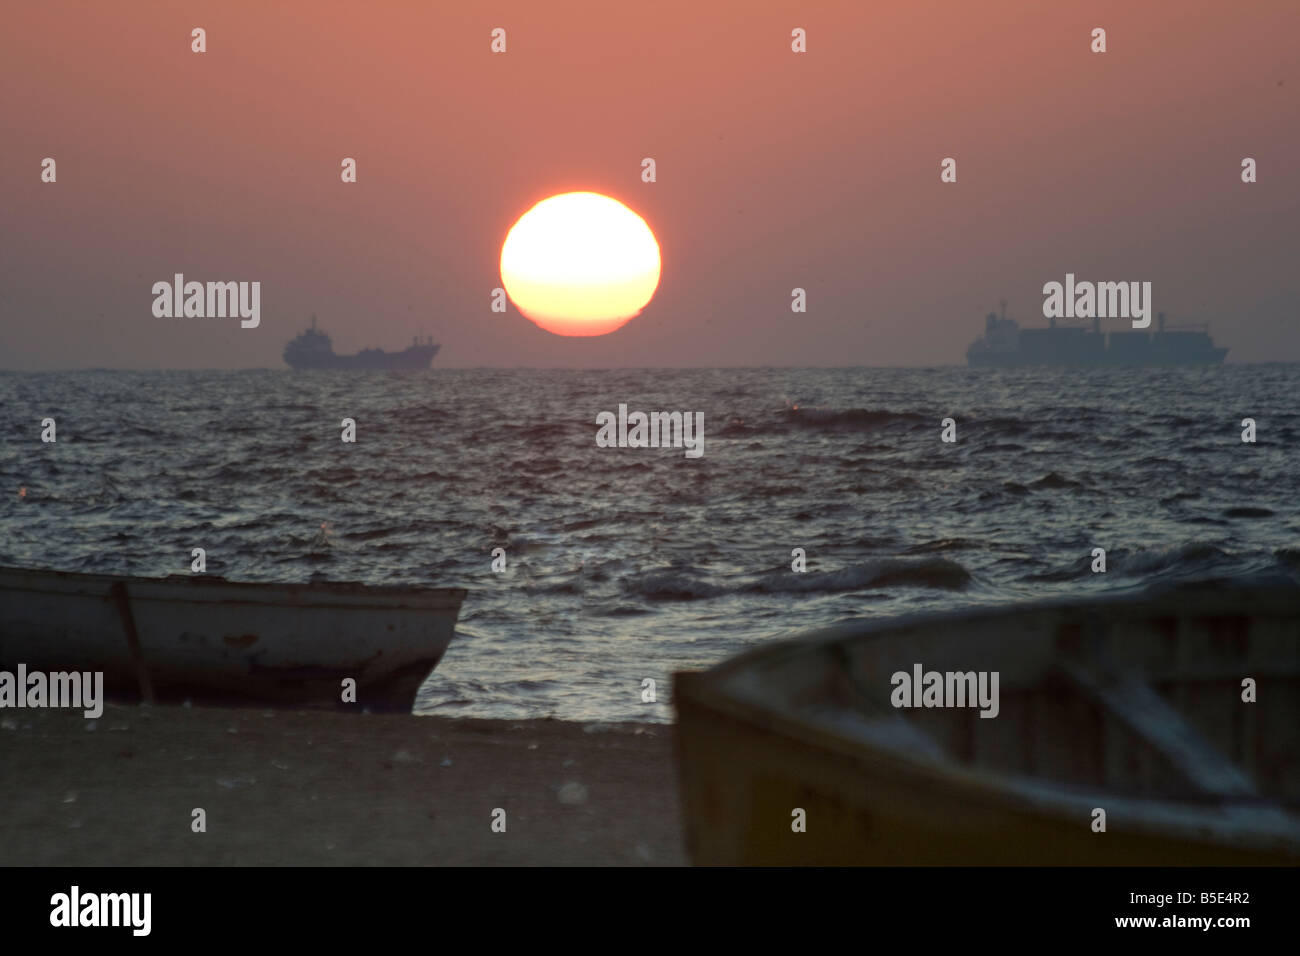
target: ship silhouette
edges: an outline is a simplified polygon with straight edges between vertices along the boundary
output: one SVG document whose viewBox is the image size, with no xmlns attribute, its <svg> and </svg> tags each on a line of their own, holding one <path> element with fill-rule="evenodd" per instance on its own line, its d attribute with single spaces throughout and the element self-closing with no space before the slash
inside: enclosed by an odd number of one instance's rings
<svg viewBox="0 0 1300 956">
<path fill-rule="evenodd" d="M 1216 346 L 1208 332 L 1208 324 L 1167 326 L 1164 312 L 1157 314 L 1157 331 L 1130 330 L 1101 333 L 1099 317 L 1093 319 L 1091 329 L 1083 325 L 1058 326 L 1053 318 L 1048 328 L 1021 329 L 1017 321 L 1006 318 L 1004 301 L 1001 315 L 990 313 L 986 316 L 986 330 L 966 351 L 968 363 L 971 367 L 1080 366 L 1169 366 L 1222 364 L 1229 349 Z"/>
<path fill-rule="evenodd" d="M 428 369 L 441 346 L 430 339 L 422 343 L 417 340 L 410 346 L 399 352 L 387 352 L 380 349 L 365 349 L 352 355 L 339 355 L 334 352 L 330 337 L 317 329 L 314 313 L 311 318 L 311 326 L 287 344 L 283 353 L 284 361 L 291 367 L 298 370 L 330 369 L 335 370 L 379 370 L 402 371 Z"/>
</svg>

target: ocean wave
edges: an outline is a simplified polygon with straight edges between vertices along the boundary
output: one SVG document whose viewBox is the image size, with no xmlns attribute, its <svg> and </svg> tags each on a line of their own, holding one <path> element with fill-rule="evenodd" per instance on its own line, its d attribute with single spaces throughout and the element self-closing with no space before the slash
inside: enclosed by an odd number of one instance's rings
<svg viewBox="0 0 1300 956">
<path fill-rule="evenodd" d="M 1247 506 L 1235 507 L 1226 509 L 1222 512 L 1223 516 L 1230 518 L 1253 518 L 1272 517 L 1276 513 L 1272 510 L 1267 508 Z"/>
<path fill-rule="evenodd" d="M 977 454 L 1002 453 L 1017 453 L 1025 451 L 1025 446 L 1017 443 L 1009 442 L 999 442 L 988 445 L 981 445 L 973 449 L 972 453 Z"/>
<path fill-rule="evenodd" d="M 916 545 L 907 549 L 905 553 L 910 555 L 938 553 L 948 551 L 977 549 L 984 546 L 980 543 L 971 539 L 961 538 L 953 538 L 951 539 L 940 539 Z"/>
<path fill-rule="evenodd" d="M 664 601 L 695 601 L 742 593 L 782 595 L 845 593 L 864 590 L 916 588 L 961 590 L 971 582 L 972 576 L 962 565 L 945 558 L 903 558 L 874 559 L 834 570 L 795 572 L 784 566 L 770 571 L 757 580 L 737 587 L 718 585 L 688 570 L 664 570 L 629 576 L 622 581 L 625 590 L 643 598 Z"/>
<path fill-rule="evenodd" d="M 772 572 L 746 590 L 767 593 L 800 593 L 815 592 L 832 593 L 884 588 L 924 588 L 961 590 L 971 582 L 972 576 L 961 564 L 945 558 L 879 558 L 831 571 L 811 571 L 800 573 L 785 571 Z"/>
<path fill-rule="evenodd" d="M 1054 471 L 1032 482 L 1028 487 L 1038 489 L 1053 489 L 1082 488 L 1083 486 L 1080 482 L 1066 478 Z"/>
<path fill-rule="evenodd" d="M 796 426 L 821 431 L 851 431 L 877 429 L 900 424 L 913 425 L 930 421 L 925 416 L 910 412 L 897 412 L 856 408 L 843 410 L 820 407 L 795 406 L 785 410 L 785 422 Z"/>
<path fill-rule="evenodd" d="M 767 433 L 768 430 L 747 424 L 743 419 L 731 417 L 720 427 L 712 430 L 711 437 L 716 439 L 725 438 L 738 438 L 749 437 L 759 433 Z"/>
<path fill-rule="evenodd" d="M 1283 547 L 1274 551 L 1274 556 L 1280 566 L 1286 568 L 1291 568 L 1300 569 L 1300 547 Z"/>
<path fill-rule="evenodd" d="M 1202 541 L 1192 541 L 1178 545 L 1161 548 L 1141 548 L 1133 552 L 1117 551 L 1109 556 L 1111 567 L 1128 575 L 1152 576 L 1173 573 L 1181 574 L 1202 571 L 1226 561 L 1231 557 L 1228 552 L 1214 544 Z"/>
<path fill-rule="evenodd" d="M 660 600 L 685 601 L 712 598 L 728 593 L 727 589 L 698 579 L 687 571 L 664 570 L 629 576 L 622 582 L 625 590 L 644 598 Z"/>
<path fill-rule="evenodd" d="M 1107 574 L 1152 581 L 1168 578 L 1198 577 L 1211 571 L 1247 574 L 1269 569 L 1259 567 L 1259 560 L 1249 561 L 1246 556 L 1231 553 L 1212 542 L 1195 540 L 1167 547 L 1128 549 L 1116 548 L 1107 551 Z M 1094 558 L 1088 550 L 1065 565 L 1025 575 L 1020 579 L 1027 582 L 1060 582 L 1092 578 Z"/>
</svg>

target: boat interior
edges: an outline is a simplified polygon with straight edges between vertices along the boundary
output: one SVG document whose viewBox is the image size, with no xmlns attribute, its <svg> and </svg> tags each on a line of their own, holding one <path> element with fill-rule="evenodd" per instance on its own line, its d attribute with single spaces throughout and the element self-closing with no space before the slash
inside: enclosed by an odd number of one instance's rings
<svg viewBox="0 0 1300 956">
<path fill-rule="evenodd" d="M 1294 818 L 1300 799 L 1300 605 L 1295 589 L 1245 591 L 1230 597 L 1175 594 L 1159 601 L 1095 603 L 939 616 L 883 626 L 866 622 L 840 626 L 799 642 L 756 651 L 720 668 L 717 690 L 774 717 L 784 730 L 894 754 L 901 760 L 928 762 L 1085 793 L 1100 792 L 1139 799 L 1280 810 Z M 926 672 L 998 672 L 996 718 L 982 718 L 979 706 L 894 706 L 895 673 L 913 674 L 918 664 Z"/>
</svg>

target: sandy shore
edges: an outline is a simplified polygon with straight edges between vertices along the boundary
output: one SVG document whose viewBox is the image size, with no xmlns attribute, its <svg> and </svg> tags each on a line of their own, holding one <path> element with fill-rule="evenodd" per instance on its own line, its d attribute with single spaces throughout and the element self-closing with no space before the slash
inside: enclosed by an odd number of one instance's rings
<svg viewBox="0 0 1300 956">
<path fill-rule="evenodd" d="M 0 803 L 0 864 L 5 865 L 549 865 L 553 864 L 654 865 L 684 864 L 670 726 L 645 724 L 581 724 L 551 720 L 511 721 L 244 709 L 108 706 L 98 721 L 62 710 L 0 710 L 0 763 L 4 775 Z M 494 808 L 506 810 L 506 833 L 494 833 L 490 826 Z M 206 811 L 206 833 L 192 832 L 193 809 Z"/>
</svg>

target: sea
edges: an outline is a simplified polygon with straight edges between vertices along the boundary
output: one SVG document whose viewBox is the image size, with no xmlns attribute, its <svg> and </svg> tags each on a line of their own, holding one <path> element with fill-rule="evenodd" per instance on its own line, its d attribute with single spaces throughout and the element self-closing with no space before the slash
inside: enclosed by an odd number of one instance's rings
<svg viewBox="0 0 1300 956">
<path fill-rule="evenodd" d="M 208 573 L 242 581 L 341 581 L 468 588 L 454 641 L 418 697 L 416 713 L 505 718 L 552 717 L 589 722 L 672 720 L 671 674 L 711 666 L 742 650 L 844 621 L 1137 590 L 1166 583 L 1300 576 L 1300 364 L 1267 364 L 1194 368 L 998 369 L 766 368 L 561 370 L 437 369 L 416 373 L 295 373 L 288 370 L 0 373 L 0 565 L 151 576 L 190 572 L 191 548 L 205 548 Z M 680 448 L 599 447 L 597 415 L 639 411 L 703 413 L 703 454 L 693 459 Z M 355 421 L 355 443 L 341 441 L 344 418 Z M 41 441 L 45 418 L 55 419 L 55 442 Z M 1106 570 L 1093 571 L 1098 547 L 1105 550 Z M 1254 442 L 1243 441 L 1244 419 L 1254 422 Z"/>
</svg>

